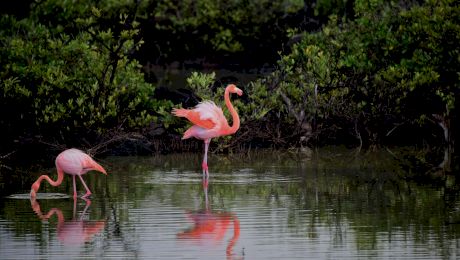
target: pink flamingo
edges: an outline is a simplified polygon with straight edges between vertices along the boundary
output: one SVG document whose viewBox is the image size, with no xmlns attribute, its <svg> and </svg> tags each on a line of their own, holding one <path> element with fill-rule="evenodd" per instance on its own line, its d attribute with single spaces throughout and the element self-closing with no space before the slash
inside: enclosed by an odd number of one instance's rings
<svg viewBox="0 0 460 260">
<path fill-rule="evenodd" d="M 55 164 L 57 169 L 58 177 L 56 181 L 51 180 L 47 175 L 42 175 L 32 184 L 30 195 L 32 199 L 36 199 L 36 194 L 41 184 L 42 180 L 45 180 L 53 186 L 58 186 L 62 183 L 64 176 L 64 172 L 73 176 L 73 180 L 74 200 L 77 196 L 75 176 L 78 176 L 80 179 L 87 192 L 82 198 L 85 198 L 91 195 L 91 192 L 84 181 L 81 175 L 87 173 L 88 171 L 95 170 L 107 175 L 107 174 L 104 168 L 96 162 L 88 155 L 80 150 L 72 148 L 73 149 L 68 149 L 60 153 L 55 160 Z"/>
<path fill-rule="evenodd" d="M 204 141 L 205 147 L 204 155 L 202 164 L 203 174 L 208 175 L 207 155 L 210 141 L 212 138 L 221 136 L 234 134 L 240 127 L 240 120 L 236 111 L 230 101 L 230 93 L 235 93 L 241 96 L 244 92 L 233 84 L 230 84 L 226 87 L 224 97 L 225 103 L 232 117 L 233 125 L 230 127 L 225 117 L 221 108 L 211 101 L 200 102 L 194 109 L 173 109 L 172 113 L 176 116 L 180 117 L 184 117 L 194 124 L 194 125 L 185 132 L 182 139 L 186 139 L 193 137 Z"/>
</svg>

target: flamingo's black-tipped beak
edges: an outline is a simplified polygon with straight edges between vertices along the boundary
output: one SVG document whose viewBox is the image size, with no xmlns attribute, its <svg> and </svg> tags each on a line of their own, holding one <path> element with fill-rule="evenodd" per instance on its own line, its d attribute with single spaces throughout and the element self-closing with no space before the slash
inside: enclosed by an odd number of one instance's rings
<svg viewBox="0 0 460 260">
<path fill-rule="evenodd" d="M 236 89 L 236 93 L 238 96 L 242 96 L 243 95 L 243 91 L 241 89 L 237 88 Z"/>
</svg>

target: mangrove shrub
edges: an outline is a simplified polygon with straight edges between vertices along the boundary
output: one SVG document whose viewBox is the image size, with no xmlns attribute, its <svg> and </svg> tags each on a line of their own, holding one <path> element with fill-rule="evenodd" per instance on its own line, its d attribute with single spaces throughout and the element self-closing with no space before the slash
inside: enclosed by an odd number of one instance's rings
<svg viewBox="0 0 460 260">
<path fill-rule="evenodd" d="M 3 115 L 0 123 L 9 135 L 1 140 L 24 142 L 29 139 L 42 139 L 46 141 L 66 144 L 73 143 L 80 146 L 94 144 L 108 132 L 115 129 L 135 129 L 156 121 L 169 106 L 169 101 L 159 101 L 152 97 L 155 86 L 145 82 L 139 63 L 130 56 L 143 42 L 135 39 L 139 32 L 137 23 L 120 14 L 119 22 L 125 29 L 116 31 L 99 27 L 98 19 L 101 17 L 100 10 L 94 8 L 90 13 L 75 20 L 76 33 L 68 34 L 55 27 L 51 28 L 32 19 L 17 21 L 14 17 L 4 16 L 0 21 L 1 33 L 0 70 L 0 104 Z"/>
</svg>

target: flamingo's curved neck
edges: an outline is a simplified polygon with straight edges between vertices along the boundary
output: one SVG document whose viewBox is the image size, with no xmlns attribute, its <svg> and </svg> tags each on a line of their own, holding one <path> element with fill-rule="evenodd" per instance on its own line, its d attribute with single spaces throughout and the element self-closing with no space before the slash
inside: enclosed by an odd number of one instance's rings
<svg viewBox="0 0 460 260">
<path fill-rule="evenodd" d="M 45 180 L 51 185 L 53 186 L 57 186 L 61 184 L 63 182 L 64 174 L 63 170 L 58 166 L 57 165 L 57 169 L 58 177 L 56 181 L 52 180 L 49 176 L 45 175 L 41 175 L 37 180 L 32 186 L 32 189 L 36 192 L 37 192 L 39 188 L 42 181 Z"/>
<path fill-rule="evenodd" d="M 226 88 L 224 96 L 225 103 L 232 117 L 232 122 L 233 122 L 232 126 L 228 129 L 227 134 L 232 134 L 236 132 L 239 129 L 240 125 L 240 120 L 239 116 L 230 101 L 230 97 L 229 88 Z"/>
</svg>

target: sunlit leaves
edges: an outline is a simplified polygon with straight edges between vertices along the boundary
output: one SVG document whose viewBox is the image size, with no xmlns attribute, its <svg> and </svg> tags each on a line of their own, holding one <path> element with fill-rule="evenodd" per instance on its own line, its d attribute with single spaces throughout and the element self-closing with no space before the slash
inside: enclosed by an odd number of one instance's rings
<svg viewBox="0 0 460 260">
<path fill-rule="evenodd" d="M 31 91 L 25 87 L 20 85 L 20 80 L 16 77 L 11 77 L 5 79 L 0 82 L 1 88 L 1 92 L 3 96 L 3 98 L 19 98 L 22 96 L 28 97 L 31 95 Z"/>
<path fill-rule="evenodd" d="M 207 73 L 192 72 L 192 73 L 187 79 L 187 83 L 197 95 L 204 99 L 211 100 L 215 99 L 211 95 L 210 87 L 214 83 L 216 76 L 215 72 Z"/>
</svg>

